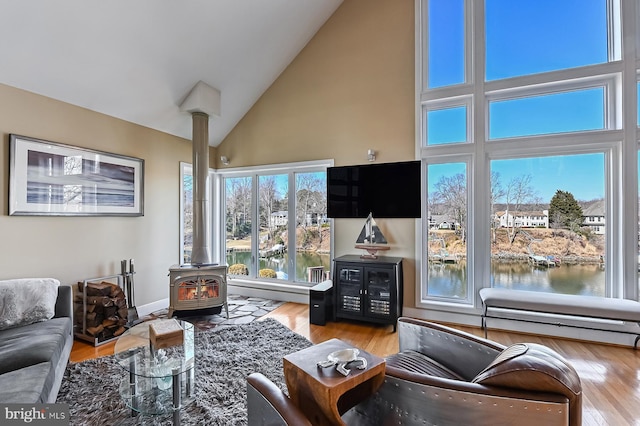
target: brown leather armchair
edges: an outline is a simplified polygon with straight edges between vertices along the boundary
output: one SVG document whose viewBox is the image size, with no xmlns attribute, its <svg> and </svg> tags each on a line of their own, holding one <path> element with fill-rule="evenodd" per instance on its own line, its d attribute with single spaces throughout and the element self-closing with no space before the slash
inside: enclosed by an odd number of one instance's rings
<svg viewBox="0 0 640 426">
<path fill-rule="evenodd" d="M 557 353 L 546 346 L 529 343 L 519 343 L 508 347 L 452 328 L 420 320 L 400 318 L 398 322 L 399 352 L 387 358 L 385 383 L 373 397 L 346 413 L 343 418 L 348 425 L 394 424 L 413 425 L 521 425 L 581 425 L 582 393 L 580 379 L 573 367 Z"/>
<path fill-rule="evenodd" d="M 580 379 L 573 367 L 561 356 L 546 346 L 529 343 L 519 343 L 507 347 L 446 326 L 402 317 L 398 321 L 399 352 L 387 358 L 385 381 L 375 395 L 345 413 L 342 417 L 346 425 L 467 425 L 482 426 L 509 425 L 526 426 L 581 425 L 582 395 Z M 248 380 L 248 403 L 249 425 L 309 425 L 308 421 L 278 387 L 259 374 L 252 374 Z"/>
<path fill-rule="evenodd" d="M 311 424 L 304 415 L 276 385 L 261 373 L 251 373 L 247 379 L 247 400 L 248 422 L 248 426 L 280 426 L 282 425 L 311 426 Z"/>
</svg>

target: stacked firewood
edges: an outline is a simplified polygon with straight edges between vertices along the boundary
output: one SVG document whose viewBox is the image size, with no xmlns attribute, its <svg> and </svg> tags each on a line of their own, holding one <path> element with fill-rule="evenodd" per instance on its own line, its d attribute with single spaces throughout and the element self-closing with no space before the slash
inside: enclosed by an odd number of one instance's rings
<svg viewBox="0 0 640 426">
<path fill-rule="evenodd" d="M 104 282 L 89 282 L 85 289 L 84 282 L 78 282 L 78 287 L 79 291 L 75 297 L 75 313 L 74 317 L 81 331 L 83 326 L 83 321 L 86 317 L 86 334 L 91 335 L 101 341 L 118 336 L 124 333 L 128 318 L 127 302 L 123 290 L 116 284 L 103 281 Z M 83 308 L 83 298 L 86 297 L 86 312 Z"/>
</svg>

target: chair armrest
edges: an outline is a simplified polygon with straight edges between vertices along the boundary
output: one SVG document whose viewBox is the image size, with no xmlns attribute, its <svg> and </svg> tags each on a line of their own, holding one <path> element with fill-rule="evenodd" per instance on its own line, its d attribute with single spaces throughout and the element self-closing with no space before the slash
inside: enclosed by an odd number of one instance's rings
<svg viewBox="0 0 640 426">
<path fill-rule="evenodd" d="M 556 426 L 579 425 L 580 423 L 571 423 L 569 412 L 570 404 L 567 398 L 561 395 L 538 392 L 504 389 L 460 381 L 424 375 L 424 380 L 419 380 L 416 373 L 406 372 L 409 379 L 396 377 L 388 370 L 385 381 L 377 393 L 343 415 L 343 419 L 349 426 L 363 426 L 401 424 L 409 426 L 434 425 L 466 425 L 483 426 L 506 425 L 531 426 Z"/>
<path fill-rule="evenodd" d="M 247 400 L 248 422 L 249 426 L 267 425 L 271 426 L 280 425 L 290 425 L 311 426 L 310 422 L 292 401 L 272 382 L 261 373 L 252 373 L 247 378 Z"/>
<path fill-rule="evenodd" d="M 73 296 L 72 286 L 63 285 L 59 285 L 58 288 L 58 295 L 56 300 L 54 317 L 58 318 L 63 317 L 67 317 L 72 318 L 73 312 L 72 302 Z"/>
<path fill-rule="evenodd" d="M 494 360 L 497 355 L 504 350 L 505 346 L 489 340 L 481 338 L 465 332 L 441 325 L 421 320 L 404 317 L 400 317 L 398 323 L 399 351 L 413 350 L 426 355 L 435 361 L 454 371 L 468 381 L 472 380 L 478 373 Z"/>
</svg>

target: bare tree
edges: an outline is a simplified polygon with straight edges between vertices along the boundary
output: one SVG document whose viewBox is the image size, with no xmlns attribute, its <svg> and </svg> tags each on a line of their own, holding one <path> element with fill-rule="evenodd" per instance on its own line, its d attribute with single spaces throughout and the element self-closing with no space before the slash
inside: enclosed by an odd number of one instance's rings
<svg viewBox="0 0 640 426">
<path fill-rule="evenodd" d="M 529 174 L 512 178 L 507 185 L 504 195 L 506 206 L 507 224 L 506 228 L 508 237 L 511 245 L 520 231 L 520 227 L 515 217 L 519 212 L 524 204 L 538 204 L 540 200 L 537 196 L 531 184 L 532 178 Z M 509 222 L 509 214 L 513 216 L 513 220 Z"/>
<path fill-rule="evenodd" d="M 269 241 L 273 241 L 275 228 L 271 219 L 272 215 L 276 209 L 278 192 L 277 194 L 276 179 L 272 174 L 271 176 L 260 176 L 259 181 L 259 201 L 260 227 L 267 230 Z"/>
<path fill-rule="evenodd" d="M 183 229 L 183 241 L 184 257 L 183 261 L 186 263 L 190 263 L 190 259 L 193 241 L 193 178 L 191 174 L 185 174 L 183 182 L 183 216 L 184 220 Z"/>
<path fill-rule="evenodd" d="M 460 173 L 450 176 L 442 176 L 434 186 L 433 196 L 432 199 L 436 204 L 440 204 L 446 212 L 452 216 L 460 227 L 462 241 L 466 241 L 466 226 L 467 204 L 467 198 L 466 179 L 465 174 Z"/>
<path fill-rule="evenodd" d="M 326 175 L 319 173 L 301 173 L 296 175 L 296 225 L 300 225 L 304 230 L 308 224 L 307 217 L 316 218 L 316 223 L 320 240 L 322 243 L 322 234 L 321 230 L 322 222 L 320 219 L 326 210 Z"/>
<path fill-rule="evenodd" d="M 225 197 L 227 216 L 227 230 L 235 237 L 242 236 L 248 224 L 250 228 L 251 191 L 252 177 L 242 177 L 238 178 L 226 178 L 226 192 Z"/>
<path fill-rule="evenodd" d="M 496 240 L 496 225 L 495 216 L 497 212 L 495 207 L 496 201 L 504 197 L 506 193 L 505 189 L 502 186 L 500 179 L 500 173 L 496 171 L 492 171 L 490 178 L 490 188 L 491 192 L 490 196 L 491 212 L 490 225 L 493 243 L 495 244 Z"/>
</svg>

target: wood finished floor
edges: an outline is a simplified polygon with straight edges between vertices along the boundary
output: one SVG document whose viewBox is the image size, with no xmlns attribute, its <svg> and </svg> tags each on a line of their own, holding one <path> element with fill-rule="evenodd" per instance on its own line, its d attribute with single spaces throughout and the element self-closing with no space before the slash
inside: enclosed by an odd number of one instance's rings
<svg viewBox="0 0 640 426">
<path fill-rule="evenodd" d="M 519 342 L 531 342 L 547 345 L 561 354 L 570 361 L 581 377 L 583 389 L 583 425 L 640 426 L 640 349 L 635 350 L 631 348 L 554 338 L 490 330 L 489 338 L 506 345 Z M 263 317 L 274 318 L 292 330 L 306 337 L 315 344 L 335 337 L 367 351 L 383 357 L 398 351 L 397 333 L 392 333 L 392 327 L 353 322 L 331 322 L 324 326 L 309 325 L 308 305 L 304 304 L 287 303 Z M 113 342 L 96 348 L 84 342 L 75 341 L 71 356 L 71 362 L 113 354 Z M 453 326 L 476 335 L 482 336 L 481 329 L 475 328 Z"/>
</svg>

